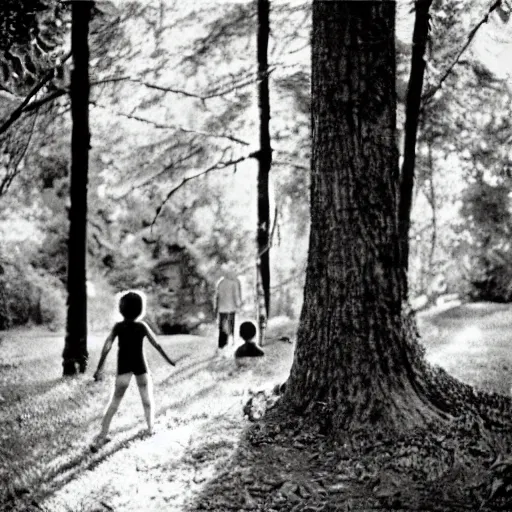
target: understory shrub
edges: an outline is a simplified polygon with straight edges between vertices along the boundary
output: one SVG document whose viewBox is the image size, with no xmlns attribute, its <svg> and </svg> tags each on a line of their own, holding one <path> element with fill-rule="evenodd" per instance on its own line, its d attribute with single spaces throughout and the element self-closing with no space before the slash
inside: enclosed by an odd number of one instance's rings
<svg viewBox="0 0 512 512">
<path fill-rule="evenodd" d="M 460 258 L 464 271 L 467 290 L 467 294 L 471 299 L 501 302 L 512 302 L 512 245 L 510 241 L 510 234 L 512 230 L 512 214 L 509 187 L 504 184 L 489 184 L 483 178 L 479 178 L 467 188 L 463 196 L 461 211 L 462 218 L 465 219 L 464 227 L 461 231 L 461 241 L 459 249 Z"/>
<path fill-rule="evenodd" d="M 1 264 L 0 275 L 0 329 L 7 329 L 14 326 L 26 324 L 30 320 L 32 312 L 32 306 L 34 303 L 34 287 L 27 278 L 25 272 L 22 272 L 18 265 L 12 262 L 4 260 Z"/>
<path fill-rule="evenodd" d="M 32 319 L 34 323 L 45 326 L 52 330 L 56 331 L 61 329 L 65 326 L 66 308 L 66 300 L 65 291 L 61 281 L 58 277 L 52 276 L 47 274 L 34 272 L 34 283 L 36 288 L 37 298 L 37 302 L 35 315 Z"/>
<path fill-rule="evenodd" d="M 0 259 L 0 329 L 4 330 L 12 327 L 25 325 L 31 323 L 38 325 L 44 325 L 52 329 L 59 329 L 64 325 L 65 311 L 65 294 L 62 283 L 59 279 L 39 270 L 35 269 L 21 258 L 9 257 L 1 254 Z"/>
<path fill-rule="evenodd" d="M 503 258 L 493 257 L 493 254 L 480 254 L 479 258 L 475 258 L 468 274 L 468 290 L 467 294 L 471 299 L 498 302 L 512 302 L 512 264 Z"/>
</svg>

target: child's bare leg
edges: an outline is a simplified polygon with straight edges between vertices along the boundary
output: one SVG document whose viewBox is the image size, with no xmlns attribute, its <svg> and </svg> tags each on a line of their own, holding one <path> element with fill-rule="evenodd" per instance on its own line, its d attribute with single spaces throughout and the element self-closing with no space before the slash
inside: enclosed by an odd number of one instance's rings
<svg viewBox="0 0 512 512">
<path fill-rule="evenodd" d="M 115 388 L 113 394 L 103 418 L 101 432 L 99 436 L 102 439 L 106 437 L 108 433 L 112 419 L 118 409 L 124 395 L 129 385 L 132 376 L 132 372 L 116 376 Z"/>
<path fill-rule="evenodd" d="M 147 373 L 140 375 L 136 375 L 136 379 L 141 399 L 148 428 L 148 431 L 151 435 L 153 432 L 154 420 L 154 413 L 153 390 L 152 381 L 150 375 Z"/>
</svg>

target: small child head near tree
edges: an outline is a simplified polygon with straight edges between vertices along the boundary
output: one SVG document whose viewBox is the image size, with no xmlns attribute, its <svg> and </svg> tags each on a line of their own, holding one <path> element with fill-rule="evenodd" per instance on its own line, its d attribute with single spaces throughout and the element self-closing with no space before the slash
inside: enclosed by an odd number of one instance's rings
<svg viewBox="0 0 512 512">
<path fill-rule="evenodd" d="M 145 312 L 146 301 L 145 296 L 140 292 L 130 291 L 125 293 L 120 297 L 119 304 L 119 310 L 121 314 L 125 320 L 134 321 L 140 319 L 144 316 Z"/>
<path fill-rule="evenodd" d="M 257 332 L 256 327 L 253 322 L 248 321 L 244 321 L 240 326 L 239 330 L 240 336 L 244 341 L 245 342 L 249 342 L 253 341 L 255 337 Z"/>
</svg>

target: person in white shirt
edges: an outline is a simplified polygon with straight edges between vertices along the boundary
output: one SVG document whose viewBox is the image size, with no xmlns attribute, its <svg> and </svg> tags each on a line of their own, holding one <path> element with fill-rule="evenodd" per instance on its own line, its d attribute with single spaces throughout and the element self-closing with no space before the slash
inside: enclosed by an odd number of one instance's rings
<svg viewBox="0 0 512 512">
<path fill-rule="evenodd" d="M 216 287 L 215 302 L 215 313 L 219 320 L 219 327 L 218 348 L 223 349 L 228 343 L 230 335 L 234 342 L 234 328 L 236 311 L 240 308 L 242 302 L 241 283 L 234 270 L 233 265 L 227 264 L 224 268 L 223 276 L 218 282 Z"/>
</svg>

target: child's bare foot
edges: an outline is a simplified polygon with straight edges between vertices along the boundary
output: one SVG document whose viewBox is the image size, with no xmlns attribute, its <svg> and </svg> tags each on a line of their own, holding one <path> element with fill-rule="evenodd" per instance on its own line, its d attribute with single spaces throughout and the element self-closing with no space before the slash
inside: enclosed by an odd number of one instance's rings
<svg viewBox="0 0 512 512">
<path fill-rule="evenodd" d="M 90 450 L 94 453 L 95 453 L 103 446 L 109 442 L 110 442 L 111 438 L 105 435 L 99 434 L 94 440 L 90 447 Z"/>
<path fill-rule="evenodd" d="M 153 427 L 149 428 L 147 428 L 143 431 L 141 435 L 143 439 L 144 438 L 151 437 L 155 435 L 155 428 Z"/>
</svg>

